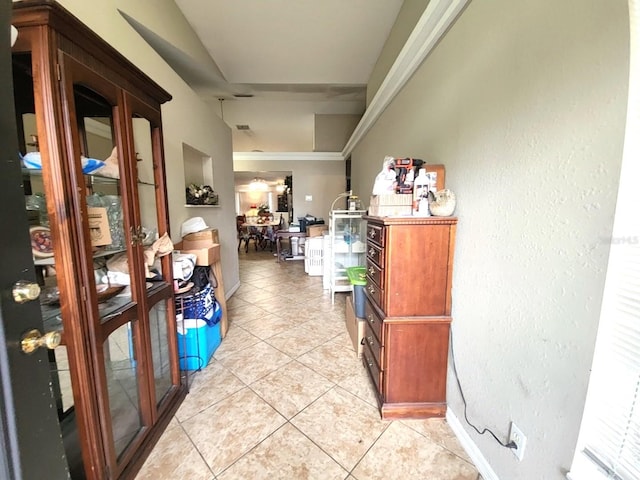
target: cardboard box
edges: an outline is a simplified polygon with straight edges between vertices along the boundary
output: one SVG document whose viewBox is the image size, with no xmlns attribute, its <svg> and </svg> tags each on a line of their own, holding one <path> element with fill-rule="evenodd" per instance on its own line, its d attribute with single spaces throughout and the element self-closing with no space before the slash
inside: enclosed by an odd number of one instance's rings
<svg viewBox="0 0 640 480">
<path fill-rule="evenodd" d="M 431 173 L 435 174 L 436 182 L 436 190 L 441 190 L 445 188 L 445 166 L 441 164 L 437 164 L 435 165 L 425 165 L 419 168 L 424 168 L 427 173 Z"/>
<path fill-rule="evenodd" d="M 219 261 L 220 261 L 220 245 L 216 244 L 210 245 L 208 241 L 204 240 L 199 244 L 196 242 L 189 242 L 188 246 L 183 242 L 179 242 L 174 245 L 174 250 L 180 251 L 182 253 L 187 253 L 196 255 L 196 266 L 209 266 Z"/>
<path fill-rule="evenodd" d="M 110 245 L 112 242 L 107 213 L 107 209 L 104 207 L 88 207 L 87 209 L 91 243 L 93 247 Z"/>
<path fill-rule="evenodd" d="M 213 228 L 208 229 L 196 232 L 185 235 L 182 240 L 185 242 L 200 241 L 205 240 L 211 243 L 219 244 L 218 230 Z"/>
<path fill-rule="evenodd" d="M 370 196 L 369 215 L 382 217 L 389 216 L 412 216 L 412 206 L 413 194 L 392 194 L 394 193 L 374 196 Z"/>
<path fill-rule="evenodd" d="M 323 235 L 323 232 L 328 230 L 328 226 L 323 224 L 319 224 L 317 225 L 311 225 L 306 227 L 306 233 L 307 237 L 318 237 Z"/>
<path fill-rule="evenodd" d="M 362 318 L 356 317 L 353 303 L 353 299 L 350 294 L 346 300 L 346 313 L 345 317 L 347 329 L 353 344 L 354 349 L 359 359 L 362 356 L 363 346 L 361 342 L 364 336 L 365 324 L 365 320 Z"/>
</svg>

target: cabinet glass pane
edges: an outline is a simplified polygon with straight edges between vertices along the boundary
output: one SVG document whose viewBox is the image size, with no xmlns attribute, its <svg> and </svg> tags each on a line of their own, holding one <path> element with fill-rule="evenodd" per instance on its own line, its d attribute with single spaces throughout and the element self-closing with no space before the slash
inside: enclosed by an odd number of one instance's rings
<svg viewBox="0 0 640 480">
<path fill-rule="evenodd" d="M 74 404 L 72 389 L 70 372 L 66 346 L 62 345 L 57 347 L 52 351 L 49 351 L 49 356 L 51 375 L 52 388 L 56 402 L 57 409 L 60 415 L 68 411 Z"/>
<path fill-rule="evenodd" d="M 141 222 L 141 233 L 145 247 L 146 273 L 148 281 L 160 281 L 164 280 L 159 256 L 171 253 L 166 249 L 166 245 L 158 240 L 160 232 L 158 226 L 157 191 L 155 179 L 154 158 L 152 144 L 152 128 L 150 123 L 146 118 L 134 117 L 132 121 L 134 142 L 136 155 L 136 163 L 138 183 L 138 197 Z"/>
<path fill-rule="evenodd" d="M 22 176 L 25 204 L 30 230 L 33 257 L 37 278 L 41 288 L 40 298 L 45 331 L 62 330 L 53 245 L 50 235 L 50 226 L 47 212 L 45 191 L 42 179 L 42 169 L 47 167 L 40 157 L 34 99 L 34 87 L 32 75 L 32 56 L 26 53 L 12 55 L 14 94 L 18 135 L 19 152 L 22 158 Z"/>
<path fill-rule="evenodd" d="M 50 225 L 47 212 L 45 191 L 42 179 L 42 161 L 39 156 L 38 133 L 35 112 L 31 63 L 31 54 L 15 54 L 13 58 L 13 68 L 15 91 L 15 103 L 19 136 L 18 141 L 20 154 L 23 158 L 23 186 L 25 197 L 25 206 L 29 223 L 35 269 L 38 281 L 41 287 L 40 301 L 45 331 L 62 330 L 54 253 L 49 230 Z M 51 374 L 51 382 L 58 413 L 61 420 L 72 411 L 74 403 L 66 346 L 62 345 L 48 352 Z"/>
<path fill-rule="evenodd" d="M 335 292 L 347 292 L 352 290 L 352 286 L 347 275 L 347 267 L 365 266 L 366 234 L 366 222 L 361 218 L 365 211 L 339 210 L 332 210 L 330 214 L 330 243 L 328 259 L 328 264 L 332 297 L 333 302 Z"/>
<path fill-rule="evenodd" d="M 150 310 L 149 325 L 151 340 L 156 399 L 157 403 L 161 402 L 165 394 L 169 391 L 172 386 L 171 375 L 171 359 L 169 355 L 169 343 L 167 326 L 168 314 L 167 301 L 161 301 Z"/>
<path fill-rule="evenodd" d="M 341 268 L 363 265 L 364 254 L 366 245 L 366 235 L 363 227 L 364 223 L 360 217 L 340 216 L 338 213 L 334 218 L 333 248 L 335 264 L 336 267 Z"/>
<path fill-rule="evenodd" d="M 104 362 L 106 377 L 114 443 L 116 455 L 120 455 L 142 427 L 138 392 L 137 367 L 134 351 L 134 341 L 131 323 L 127 323 L 115 330 L 107 339 L 104 344 Z"/>
<path fill-rule="evenodd" d="M 126 250 L 124 216 L 120 186 L 121 166 L 117 156 L 113 119 L 114 106 L 98 93 L 81 85 L 74 85 L 74 99 L 80 143 L 80 166 L 84 174 L 86 210 L 91 244 L 94 277 L 100 316 L 104 320 L 121 309 L 131 301 L 129 269 L 129 258 Z"/>
</svg>

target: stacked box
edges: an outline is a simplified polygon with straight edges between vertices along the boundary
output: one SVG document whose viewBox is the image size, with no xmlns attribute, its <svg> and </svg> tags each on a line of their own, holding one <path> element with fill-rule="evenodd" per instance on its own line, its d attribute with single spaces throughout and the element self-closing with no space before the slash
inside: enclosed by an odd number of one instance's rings
<svg viewBox="0 0 640 480">
<path fill-rule="evenodd" d="M 211 244 L 207 241 L 190 241 L 188 242 L 185 240 L 174 245 L 174 249 L 183 253 L 187 253 L 196 255 L 196 266 L 208 266 L 212 265 L 220 260 L 220 244 Z"/>
<path fill-rule="evenodd" d="M 363 348 L 362 341 L 364 336 L 365 324 L 365 320 L 356 316 L 352 299 L 351 297 L 346 299 L 346 316 L 345 314 L 346 325 L 348 332 L 352 341 L 353 347 L 359 359 L 362 355 Z"/>
<path fill-rule="evenodd" d="M 207 241 L 211 243 L 219 244 L 218 230 L 213 228 L 209 228 L 198 232 L 191 233 L 184 236 L 182 240 L 186 243 L 186 242 L 197 241 Z"/>
<path fill-rule="evenodd" d="M 412 215 L 412 208 L 413 194 L 382 194 L 384 195 L 370 196 L 369 215 L 382 217 L 387 216 L 395 216 Z"/>
<path fill-rule="evenodd" d="M 311 225 L 306 227 L 307 238 L 308 237 L 321 237 L 323 234 L 323 232 L 328 230 L 328 226 L 323 224 L 318 224 L 316 225 Z"/>
</svg>

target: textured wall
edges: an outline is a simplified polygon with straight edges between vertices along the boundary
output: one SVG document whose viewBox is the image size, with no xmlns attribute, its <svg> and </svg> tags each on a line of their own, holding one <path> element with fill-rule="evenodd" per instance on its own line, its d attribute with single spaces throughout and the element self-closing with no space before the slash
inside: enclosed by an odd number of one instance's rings
<svg viewBox="0 0 640 480">
<path fill-rule="evenodd" d="M 467 427 L 468 432 L 501 480 L 560 480 L 570 465 L 581 419 L 597 327 L 609 247 L 605 240 L 611 233 L 622 151 L 628 80 L 628 14 L 625 0 L 485 0 L 471 2 L 454 26 L 352 154 L 354 190 L 370 191 L 384 155 L 412 156 L 447 165 L 447 186 L 458 194 L 458 229 L 453 287 L 453 329 L 457 364 L 472 420 L 506 438 L 511 419 L 515 421 L 529 439 L 522 463 L 488 436 L 480 436 Z M 450 371 L 448 387 L 449 408 L 464 422 L 462 404 Z"/>
</svg>

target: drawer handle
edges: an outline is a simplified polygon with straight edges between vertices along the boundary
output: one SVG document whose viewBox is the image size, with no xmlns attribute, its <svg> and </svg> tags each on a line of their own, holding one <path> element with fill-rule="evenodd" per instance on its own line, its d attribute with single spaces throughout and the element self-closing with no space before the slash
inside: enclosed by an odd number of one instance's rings
<svg viewBox="0 0 640 480">
<path fill-rule="evenodd" d="M 373 275 L 375 273 L 375 269 L 373 267 L 369 267 L 369 270 L 368 270 L 371 275 Z"/>
<path fill-rule="evenodd" d="M 371 247 L 368 253 L 369 253 L 369 256 L 373 256 L 375 254 L 375 250 L 372 248 Z"/>
<path fill-rule="evenodd" d="M 373 363 L 372 361 L 367 359 L 367 363 L 369 367 L 373 367 Z"/>
<path fill-rule="evenodd" d="M 370 294 L 374 294 L 375 290 L 371 285 L 370 287 L 369 285 L 368 290 Z"/>
<path fill-rule="evenodd" d="M 374 318 L 372 314 L 368 314 L 368 316 L 367 317 L 370 322 L 370 323 L 374 323 Z"/>
<path fill-rule="evenodd" d="M 370 346 L 373 346 L 374 345 L 373 338 L 370 336 L 368 336 L 367 339 L 368 341 Z"/>
<path fill-rule="evenodd" d="M 374 230 L 370 230 L 369 235 L 371 238 L 375 238 L 376 234 L 376 231 Z"/>
</svg>

